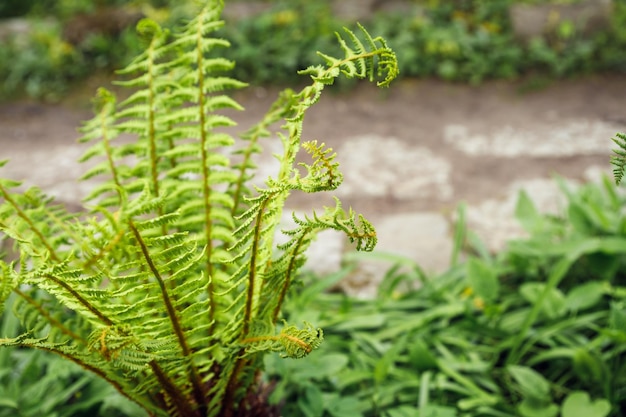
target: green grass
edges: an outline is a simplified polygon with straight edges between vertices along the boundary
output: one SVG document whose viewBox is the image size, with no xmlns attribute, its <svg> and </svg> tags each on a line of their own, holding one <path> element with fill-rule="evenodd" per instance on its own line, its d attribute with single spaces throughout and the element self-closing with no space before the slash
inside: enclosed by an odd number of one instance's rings
<svg viewBox="0 0 626 417">
<path fill-rule="evenodd" d="M 283 416 L 328 417 L 360 416 L 411 417 L 450 417 L 459 416 L 530 417 L 545 416 L 580 417 L 624 417 L 626 402 L 626 223 L 624 193 L 608 180 L 574 189 L 560 183 L 568 202 L 561 216 L 540 214 L 526 195 L 521 193 L 515 213 L 531 237 L 513 241 L 499 254 L 489 254 L 465 226 L 463 207 L 459 212 L 452 267 L 442 275 L 428 278 L 414 262 L 392 254 L 379 254 L 374 258 L 391 264 L 374 300 L 362 300 L 329 290 L 353 271 L 361 256 L 349 256 L 342 271 L 326 277 L 305 276 L 290 297 L 287 307 L 289 321 L 312 321 L 324 328 L 325 343 L 305 361 L 295 361 L 270 355 L 265 358 L 265 378 L 274 384 L 271 399 L 283 405 Z M 98 412 L 103 416 L 136 415 L 108 385 L 59 359 L 36 353 L 4 349 L 0 354 L 0 416 L 15 415 L 18 406 L 22 416 L 78 416 Z M 5 317 L 2 324 L 2 334 L 14 334 L 16 324 Z M 471 253 L 464 261 L 462 252 Z"/>
<path fill-rule="evenodd" d="M 626 282 L 624 271 L 626 257 L 625 218 L 622 210 L 624 199 L 607 179 L 602 185 L 587 185 L 576 191 L 564 189 L 570 203 L 561 217 L 540 215 L 526 196 L 520 196 L 517 215 L 532 237 L 512 242 L 498 255 L 472 256 L 438 277 L 426 278 L 418 266 L 407 260 L 394 265 L 386 275 L 375 300 L 365 301 L 325 291 L 351 272 L 350 264 L 340 273 L 321 280 L 314 278 L 290 299 L 292 320 L 313 320 L 325 329 L 325 344 L 307 363 L 290 362 L 268 357 L 266 365 L 270 379 L 277 381 L 275 400 L 286 399 L 284 416 L 383 416 L 396 417 L 455 416 L 534 417 L 541 416 L 588 417 L 625 416 L 626 400 Z M 401 291 L 406 285 L 417 289 Z"/>
</svg>

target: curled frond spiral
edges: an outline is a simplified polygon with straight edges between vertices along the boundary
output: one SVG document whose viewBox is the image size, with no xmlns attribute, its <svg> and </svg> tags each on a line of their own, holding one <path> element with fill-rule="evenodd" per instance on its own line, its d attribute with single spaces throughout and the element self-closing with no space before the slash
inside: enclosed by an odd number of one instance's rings
<svg viewBox="0 0 626 417">
<path fill-rule="evenodd" d="M 326 61 L 327 69 L 319 66 L 306 69 L 302 73 L 308 74 L 315 80 L 327 84 L 332 84 L 334 79 L 338 76 L 340 72 L 351 78 L 367 78 L 371 81 L 377 80 L 377 86 L 386 87 L 400 74 L 397 59 L 394 51 L 388 47 L 384 39 L 380 37 L 373 38 L 361 24 L 359 28 L 365 40 L 364 44 L 353 31 L 344 28 L 348 41 L 343 38 L 340 34 L 336 33 L 337 38 L 344 53 L 344 57 L 338 58 L 319 52 L 317 53 Z"/>
<path fill-rule="evenodd" d="M 337 188 L 343 180 L 343 176 L 339 169 L 339 164 L 334 161 L 337 153 L 333 153 L 332 148 L 326 148 L 324 143 L 318 145 L 317 141 L 310 141 L 302 144 L 302 146 L 313 158 L 313 163 L 310 165 L 303 163 L 299 164 L 307 169 L 308 175 L 299 180 L 299 187 L 302 191 L 309 192 L 314 192 L 332 190 Z"/>
<path fill-rule="evenodd" d="M 304 321 L 304 328 L 301 329 L 296 326 L 284 323 L 284 326 L 278 335 L 268 335 L 258 332 L 263 330 L 268 331 L 274 327 L 269 324 L 256 323 L 254 335 L 242 340 L 241 343 L 249 346 L 246 352 L 250 353 L 258 351 L 269 350 L 281 352 L 281 357 L 299 359 L 305 357 L 320 346 L 323 340 L 323 332 L 321 328 L 316 328 L 310 323 Z"/>
</svg>

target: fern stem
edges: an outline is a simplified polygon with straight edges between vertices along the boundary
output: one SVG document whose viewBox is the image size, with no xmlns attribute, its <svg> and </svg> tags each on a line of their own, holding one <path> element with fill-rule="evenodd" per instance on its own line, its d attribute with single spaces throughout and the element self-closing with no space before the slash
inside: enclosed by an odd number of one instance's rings
<svg viewBox="0 0 626 417">
<path fill-rule="evenodd" d="M 41 318 L 45 319 L 51 326 L 60 330 L 64 334 L 68 336 L 75 341 L 84 345 L 87 346 L 87 341 L 77 334 L 65 326 L 51 315 L 48 312 L 41 304 L 37 302 L 31 297 L 27 294 L 23 292 L 17 287 L 12 290 L 23 299 L 30 305 L 36 309 L 39 314 Z"/>
<path fill-rule="evenodd" d="M 83 297 L 72 287 L 65 282 L 54 276 L 46 273 L 45 277 L 64 289 L 70 293 L 78 302 L 89 310 L 93 314 L 105 324 L 108 326 L 113 326 L 114 322 L 106 316 L 95 307 L 88 301 Z"/>
<path fill-rule="evenodd" d="M 27 347 L 37 349 L 58 355 L 79 365 L 80 367 L 97 375 L 114 387 L 121 395 L 138 405 L 152 416 L 155 414 L 138 398 L 129 395 L 129 392 L 134 392 L 124 387 L 116 380 L 108 375 L 103 369 L 90 364 L 77 357 L 55 348 L 47 346 L 25 344 L 24 347 Z"/>
<path fill-rule="evenodd" d="M 232 216 L 237 214 L 239 206 L 243 198 L 242 193 L 245 188 L 244 185 L 247 180 L 246 175 L 246 171 L 249 167 L 249 163 L 255 150 L 256 145 L 261 137 L 267 134 L 267 129 L 273 124 L 284 118 L 285 114 L 291 109 L 291 105 L 290 101 L 292 96 L 292 90 L 287 90 L 277 98 L 270 108 L 270 109 L 261 122 L 251 128 L 245 133 L 240 138 L 248 140 L 248 145 L 243 153 L 243 159 L 240 165 L 234 191 L 232 193 L 234 202 L 231 211 Z"/>
<path fill-rule="evenodd" d="M 243 160 L 239 169 L 238 178 L 235 184 L 235 188 L 232 193 L 233 197 L 233 204 L 231 210 L 231 214 L 233 217 L 237 214 L 239 206 L 242 200 L 242 195 L 246 179 L 245 172 L 246 174 L 247 165 L 250 160 L 255 146 L 260 136 L 258 132 L 254 132 L 249 140 L 249 143 L 243 155 Z"/>
<path fill-rule="evenodd" d="M 170 380 L 165 373 L 156 362 L 154 359 L 148 363 L 159 382 L 162 388 L 163 387 L 167 394 L 169 396 L 181 417 L 201 417 L 201 414 L 193 409 L 182 392 L 178 388 L 175 383 Z"/>
<path fill-rule="evenodd" d="M 255 224 L 254 236 L 250 252 L 251 254 L 248 278 L 248 284 L 246 302 L 242 330 L 242 334 L 244 337 L 248 335 L 250 323 L 252 318 L 253 302 L 255 289 L 256 273 L 256 265 L 258 256 L 258 250 L 260 242 L 260 236 L 262 224 L 262 218 L 266 208 L 267 203 L 271 200 L 268 196 L 262 203 L 257 214 L 257 218 Z"/>
<path fill-rule="evenodd" d="M 212 208 L 210 201 L 211 193 L 210 180 L 211 170 L 208 165 L 208 151 L 207 147 L 208 135 L 206 124 L 204 82 L 203 60 L 204 60 L 202 44 L 203 36 L 203 19 L 198 19 L 197 39 L 196 50 L 196 62 L 198 77 L 198 97 L 200 140 L 202 171 L 202 196 L 204 200 L 205 228 L 204 230 L 206 239 L 205 253 L 206 271 L 208 279 L 207 289 L 209 302 L 209 321 L 211 324 L 210 331 L 212 332 L 214 328 L 216 308 L 214 274 L 212 259 L 213 248 L 212 229 L 212 224 L 213 220 L 211 216 Z"/>
<path fill-rule="evenodd" d="M 221 409 L 219 415 L 221 417 L 232 417 L 234 412 L 233 407 L 235 403 L 235 395 L 238 388 L 239 375 L 249 362 L 249 360 L 243 357 L 246 349 L 241 349 L 235 357 L 239 358 L 237 359 L 232 372 L 229 377 L 223 400 Z"/>
<path fill-rule="evenodd" d="M 292 276 L 296 268 L 296 260 L 298 252 L 304 240 L 306 233 L 302 233 L 302 234 L 292 253 L 287 270 L 285 274 L 285 278 L 273 313 L 272 321 L 276 323 L 279 314 L 281 310 L 287 292 L 290 286 Z"/>
<path fill-rule="evenodd" d="M 121 188 L 121 184 L 119 178 L 118 172 L 114 162 L 112 149 L 109 138 L 107 134 L 107 119 L 106 115 L 101 115 L 101 124 L 102 138 L 104 145 L 106 156 L 114 183 Z M 120 197 L 120 203 L 121 201 L 121 195 Z"/>
<path fill-rule="evenodd" d="M 32 221 L 29 216 L 25 213 L 17 203 L 10 195 L 4 187 L 0 183 L 0 191 L 4 199 L 11 204 L 11 205 L 15 210 L 20 218 L 22 218 L 28 225 L 30 230 L 40 239 L 42 244 L 46 247 L 52 260 L 59 262 L 60 260 L 56 254 L 54 250 L 41 231 Z"/>
<path fill-rule="evenodd" d="M 165 282 L 158 270 L 151 257 L 144 241 L 133 222 L 129 220 L 129 225 L 138 243 L 144 257 L 152 273 L 156 279 L 161 290 L 162 296 L 168 315 L 182 351 L 183 355 L 189 359 L 190 373 L 190 378 L 194 394 L 196 401 L 201 408 L 206 408 L 206 402 L 200 378 L 197 370 L 193 362 L 191 349 L 189 347 L 185 335 L 166 287 Z"/>
<path fill-rule="evenodd" d="M 158 43 L 158 37 L 155 35 L 150 46 L 149 53 L 147 74 L 149 77 L 148 82 L 148 89 L 149 93 L 148 100 L 148 136 L 150 157 L 151 173 L 151 179 L 153 187 L 154 196 L 159 197 L 158 168 L 158 158 L 156 144 L 155 113 L 154 70 L 155 57 L 154 54 L 155 43 Z"/>
</svg>

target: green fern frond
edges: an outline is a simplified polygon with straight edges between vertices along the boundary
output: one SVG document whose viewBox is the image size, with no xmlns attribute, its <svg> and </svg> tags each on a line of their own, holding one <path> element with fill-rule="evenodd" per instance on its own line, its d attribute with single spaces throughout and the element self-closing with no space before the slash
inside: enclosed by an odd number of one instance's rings
<svg viewBox="0 0 626 417">
<path fill-rule="evenodd" d="M 305 357 L 320 346 L 323 340 L 323 331 L 319 328 L 315 328 L 308 322 L 304 323 L 305 327 L 302 330 L 295 326 L 285 324 L 278 335 L 267 335 L 266 332 L 270 331 L 274 327 L 267 323 L 257 322 L 250 336 L 240 342 L 244 345 L 249 345 L 246 349 L 247 354 L 255 353 L 269 350 L 281 352 L 281 357 L 299 359 Z"/>
<path fill-rule="evenodd" d="M 274 245 L 286 201 L 293 190 L 312 192 L 335 190 L 343 178 L 333 151 L 317 141 L 301 142 L 304 116 L 325 88 L 340 76 L 375 79 L 383 87 L 398 73 L 395 57 L 382 38 L 373 38 L 362 28 L 360 37 L 349 31 L 339 41 L 345 57 L 338 58 L 322 55 L 327 65 L 307 69 L 313 83 L 299 92 L 285 91 L 260 121 L 237 141 L 222 129 L 236 124 L 220 111 L 243 109 L 227 92 L 246 84 L 223 75 L 234 63 L 213 55 L 229 43 L 211 35 L 224 24 L 218 20 L 224 2 L 208 0 L 206 6 L 174 35 L 147 19 L 137 25 L 146 50 L 119 73 L 126 78 L 117 85 L 130 90 L 127 99 L 119 102 L 113 93 L 100 88 L 94 101 L 94 117 L 83 126 L 81 141 L 90 146 L 81 159 L 93 163 L 83 178 L 100 180 L 86 199 L 92 204 L 83 215 L 69 213 L 37 189 L 17 193 L 18 181 L 0 180 L 0 231 L 15 241 L 21 257 L 14 263 L 0 262 L 0 302 L 16 294 L 15 312 L 29 333 L 16 339 L 0 340 L 0 345 L 17 345 L 52 351 L 101 376 L 155 416 L 210 417 L 227 414 L 228 408 L 245 400 L 245 393 L 254 385 L 264 352 L 277 351 L 286 357 L 301 358 L 312 352 L 322 342 L 322 331 L 305 322 L 304 328 L 277 324 L 281 308 L 300 267 L 306 262 L 305 251 L 320 230 L 333 229 L 345 233 L 359 250 L 372 250 L 377 237 L 371 224 L 351 210 L 346 213 L 337 199 L 335 207 L 296 221 L 296 227 L 286 232 L 288 243 Z M 283 143 L 278 172 L 261 186 L 253 187 L 255 156 L 262 152 L 261 138 L 277 138 Z M 297 164 L 301 148 L 313 158 L 311 163 Z"/>
<path fill-rule="evenodd" d="M 302 147 L 313 156 L 313 163 L 310 165 L 303 163 L 299 164 L 306 169 L 308 173 L 306 177 L 297 180 L 299 189 L 305 192 L 316 192 L 334 190 L 343 182 L 343 176 L 339 169 L 339 164 L 334 161 L 337 153 L 332 153 L 332 148 L 325 148 L 325 144 L 318 145 L 316 141 L 302 143 Z"/>
<path fill-rule="evenodd" d="M 332 229 L 345 233 L 351 242 L 356 242 L 357 250 L 371 251 L 375 247 L 377 239 L 375 230 L 371 224 L 361 216 L 357 217 L 351 209 L 347 214 L 343 209 L 340 200 L 335 198 L 336 205 L 332 208 L 326 208 L 322 216 L 314 212 L 312 218 L 307 216 L 301 219 L 293 215 L 293 219 L 297 226 L 294 230 L 283 230 L 283 234 L 288 236 L 289 240 L 277 247 L 282 251 L 282 255 L 272 261 L 271 266 L 265 272 L 265 285 L 260 297 L 260 303 L 263 307 L 260 316 L 271 317 L 272 322 L 276 322 L 281 308 L 290 287 L 299 269 L 306 261 L 305 252 L 320 231 Z"/>
<path fill-rule="evenodd" d="M 616 184 L 619 185 L 625 173 L 626 169 L 626 134 L 622 133 L 616 133 L 615 137 L 611 139 L 619 147 L 613 150 L 614 155 L 610 159 L 611 164 L 614 165 L 613 173 Z"/>
<path fill-rule="evenodd" d="M 310 75 L 314 80 L 327 84 L 332 84 L 335 78 L 337 78 L 340 72 L 350 78 L 368 78 L 371 82 L 378 78 L 377 85 L 385 87 L 399 75 L 399 69 L 396 56 L 393 50 L 388 47 L 384 39 L 380 37 L 372 38 L 365 28 L 359 24 L 359 28 L 365 39 L 365 45 L 354 32 L 346 28 L 344 28 L 351 46 L 339 33 L 335 33 L 345 57 L 339 58 L 333 57 L 323 53 L 317 52 L 326 62 L 328 68 L 316 67 L 311 67 L 301 72 Z"/>
<path fill-rule="evenodd" d="M 7 263 L 0 259 L 0 315 L 2 315 L 4 310 L 4 306 L 9 297 L 13 292 L 16 287 L 18 282 L 17 275 L 14 268 L 14 263 Z"/>
</svg>

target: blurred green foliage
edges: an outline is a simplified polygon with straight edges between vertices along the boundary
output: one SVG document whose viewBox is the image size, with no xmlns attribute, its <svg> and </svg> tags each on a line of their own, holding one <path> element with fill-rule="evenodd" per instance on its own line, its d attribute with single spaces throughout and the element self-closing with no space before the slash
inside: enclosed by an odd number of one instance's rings
<svg viewBox="0 0 626 417">
<path fill-rule="evenodd" d="M 385 37 L 398 53 L 402 77 L 435 77 L 450 81 L 477 83 L 487 79 L 517 79 L 531 75 L 537 78 L 554 79 L 595 72 L 626 72 L 626 0 L 614 0 L 611 26 L 589 37 L 577 32 L 572 22 L 562 21 L 552 36 L 534 39 L 526 44 L 514 38 L 507 8 L 520 0 L 414 0 L 412 11 L 403 13 L 381 12 L 373 13 L 366 26 Z M 118 7 L 137 10 L 170 27 L 193 13 L 193 1 L 153 0 L 99 0 L 22 1 L 7 0 L 0 7 L 0 17 L 26 13 L 34 20 L 46 17 L 44 23 L 34 24 L 31 34 L 26 38 L 5 41 L 0 44 L 0 97 L 23 92 L 36 97 L 55 99 L 64 93 L 72 82 L 98 70 L 109 71 L 127 64 L 140 48 L 132 27 L 112 36 L 94 33 L 75 46 L 62 39 L 62 25 L 78 13 L 90 13 L 101 7 Z M 228 23 L 221 33 L 234 46 L 226 52 L 228 58 L 237 62 L 233 76 L 258 84 L 294 82 L 296 72 L 316 62 L 314 51 L 321 50 L 333 53 L 337 47 L 333 33 L 345 26 L 355 30 L 355 23 L 343 21 L 332 15 L 330 0 L 276 0 L 266 3 L 268 10 Z"/>
<path fill-rule="evenodd" d="M 424 0 L 415 2 L 415 8 L 409 13 L 380 12 L 373 14 L 367 25 L 383 35 L 397 51 L 403 76 L 416 77 L 436 77 L 451 81 L 478 83 L 486 79 L 513 79 L 530 74 L 558 78 L 598 71 L 626 71 L 626 1 L 615 0 L 612 24 L 603 31 L 589 37 L 577 32 L 571 22 L 563 21 L 551 37 L 534 39 L 527 45 L 513 37 L 508 9 L 511 4 L 519 2 L 515 0 L 500 0 L 484 1 L 476 0 L 452 1 Z M 285 1 L 277 0 L 269 11 L 248 19 L 243 19 L 227 27 L 225 37 L 234 43 L 229 57 L 237 62 L 236 75 L 262 83 L 281 81 L 295 72 L 287 70 L 277 75 L 267 56 L 280 57 L 286 68 L 303 69 L 313 62 L 309 51 L 323 49 L 330 32 L 337 30 L 343 25 L 351 26 L 353 22 L 340 21 L 330 14 L 329 2 Z"/>
<path fill-rule="evenodd" d="M 171 27 L 190 15 L 195 9 L 193 0 L 179 2 L 171 0 L 101 0 L 97 1 L 85 0 L 33 0 L 21 2 L 9 0 L 0 4 L 0 19 L 21 16 L 26 20 L 28 28 L 11 35 L 0 33 L 0 98 L 9 98 L 21 94 L 56 102 L 65 94 L 73 82 L 80 80 L 98 71 L 109 73 L 127 64 L 143 48 L 132 24 L 125 27 L 109 20 L 115 20 L 119 17 L 111 13 L 99 21 L 91 17 L 103 11 L 121 10 L 120 16 L 144 15 L 152 18 L 167 27 Z M 64 31 L 69 27 L 78 27 L 78 41 L 70 41 Z"/>
<path fill-rule="evenodd" d="M 297 71 L 308 67 L 318 60 L 316 52 L 322 50 L 331 55 L 337 55 L 340 51 L 334 33 L 341 30 L 342 24 L 332 16 L 330 3 L 322 1 L 291 0 L 293 1 L 276 1 L 270 10 L 250 18 L 246 18 L 228 25 L 222 30 L 222 35 L 231 42 L 231 48 L 222 52 L 226 57 L 236 62 L 234 73 L 236 78 L 249 80 L 255 84 L 268 83 L 282 83 L 294 80 Z"/>
</svg>

